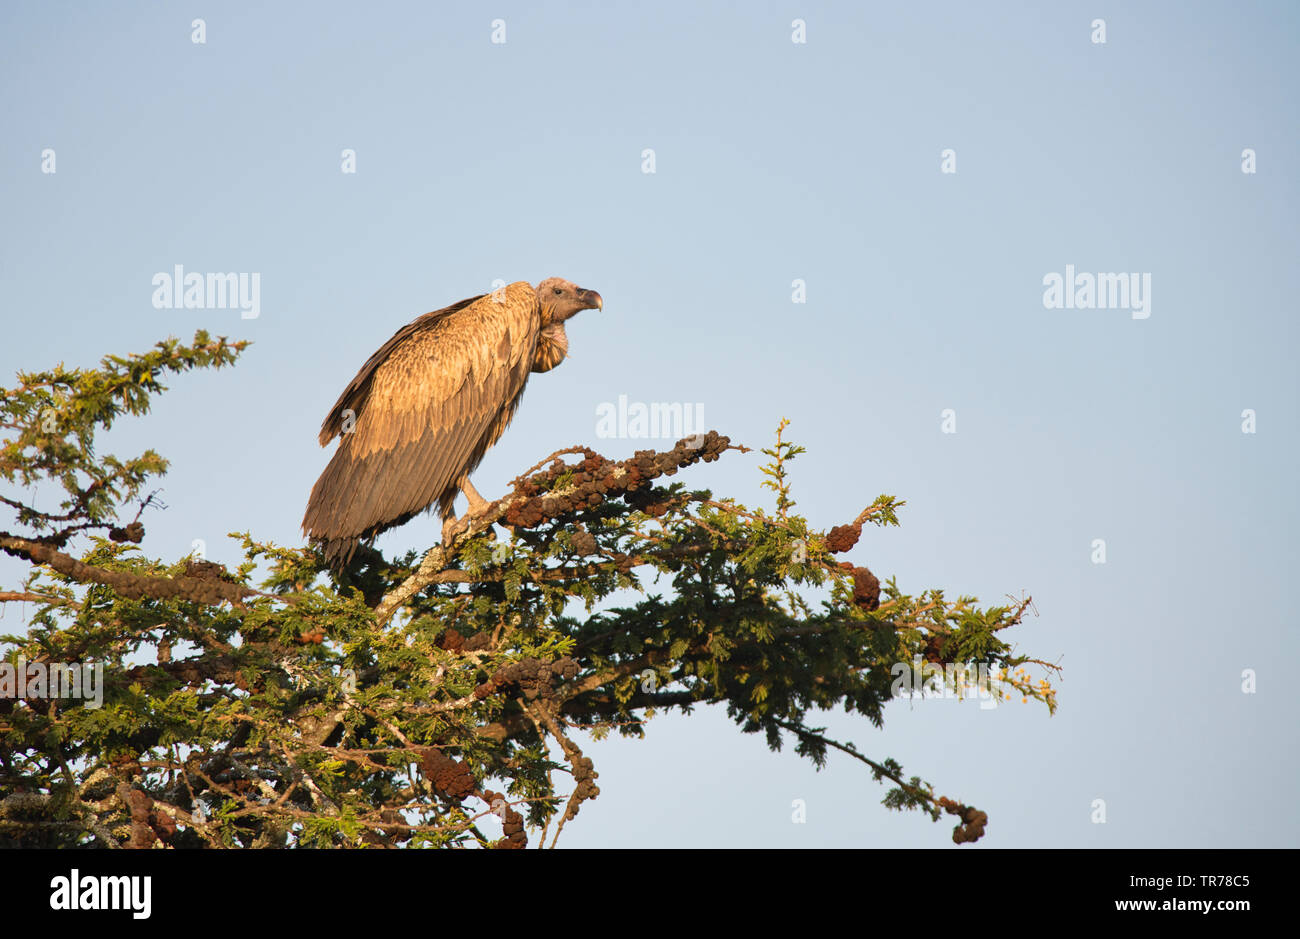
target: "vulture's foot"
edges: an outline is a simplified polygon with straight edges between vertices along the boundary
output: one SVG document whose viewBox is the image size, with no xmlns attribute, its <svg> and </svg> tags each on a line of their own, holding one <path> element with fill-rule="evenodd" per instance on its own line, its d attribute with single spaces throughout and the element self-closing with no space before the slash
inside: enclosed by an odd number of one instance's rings
<svg viewBox="0 0 1300 939">
<path fill-rule="evenodd" d="M 479 493 L 466 477 L 460 484 L 460 488 L 468 503 L 465 519 L 467 526 L 470 518 L 480 515 L 492 504 Z M 497 523 L 513 534 L 514 528 L 498 520 Z M 488 529 L 489 533 L 489 538 L 493 538 L 492 529 Z"/>
<path fill-rule="evenodd" d="M 445 546 L 449 544 L 453 537 L 461 531 L 468 527 L 468 519 L 458 519 L 452 511 L 446 517 L 443 522 L 441 538 L 441 544 Z"/>
<path fill-rule="evenodd" d="M 488 508 L 491 503 L 483 497 L 466 478 L 461 485 L 462 492 L 468 502 L 467 515 L 472 516 L 478 515 Z M 513 533 L 513 528 L 499 521 L 500 525 Z"/>
</svg>

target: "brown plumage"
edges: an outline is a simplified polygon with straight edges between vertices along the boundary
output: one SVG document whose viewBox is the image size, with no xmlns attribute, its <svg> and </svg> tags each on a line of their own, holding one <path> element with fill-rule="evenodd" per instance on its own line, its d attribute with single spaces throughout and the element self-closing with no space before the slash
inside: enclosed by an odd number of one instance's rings
<svg viewBox="0 0 1300 939">
<path fill-rule="evenodd" d="M 435 505 L 444 519 L 455 518 L 451 508 L 458 490 L 464 490 L 473 509 L 483 501 L 467 480 L 488 449 L 497 441 L 514 415 L 530 373 L 550 371 L 568 354 L 564 321 L 584 309 L 604 307 L 599 294 L 552 277 L 533 287 L 522 281 L 423 315 L 402 328 L 364 364 L 326 416 L 318 438 L 323 447 L 339 435 L 340 444 L 312 490 L 302 527 L 312 540 L 320 542 L 331 566 L 345 565 L 361 542 Z"/>
</svg>

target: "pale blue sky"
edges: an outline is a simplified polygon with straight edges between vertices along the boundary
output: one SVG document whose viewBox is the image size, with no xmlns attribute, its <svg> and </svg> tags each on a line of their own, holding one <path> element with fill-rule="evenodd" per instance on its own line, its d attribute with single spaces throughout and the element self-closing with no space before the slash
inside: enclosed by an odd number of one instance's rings
<svg viewBox="0 0 1300 939">
<path fill-rule="evenodd" d="M 900 529 L 868 532 L 850 557 L 912 592 L 933 586 L 993 603 L 1028 591 L 1040 613 L 1016 632 L 1022 649 L 1065 666 L 1057 717 L 1032 704 L 982 712 L 973 702 L 895 702 L 879 732 L 858 716 L 826 715 L 831 732 L 990 813 L 988 836 L 976 846 L 1297 846 L 1297 697 L 1288 690 L 1299 646 L 1292 608 L 1297 524 L 1297 108 L 1300 15 L 1293 3 L 836 4 L 796 3 L 570 4 L 5 4 L 0 13 L 0 273 L 4 286 L 0 385 L 18 369 L 93 362 L 202 328 L 255 342 L 236 369 L 180 377 L 146 420 L 125 423 L 110 438 L 115 453 L 155 446 L 173 461 L 163 512 L 146 517 L 149 552 L 173 559 L 202 537 L 213 559 L 234 560 L 230 529 L 296 545 L 305 497 L 329 455 L 314 442 L 323 413 L 368 354 L 413 316 L 505 281 L 560 275 L 601 292 L 606 306 L 571 323 L 571 361 L 531 383 L 519 416 L 474 479 L 485 496 L 554 448 L 581 442 L 622 457 L 647 441 L 595 439 L 596 406 L 615 400 L 702 402 L 707 425 L 757 449 L 784 415 L 808 452 L 793 465 L 798 508 L 822 528 L 848 520 L 882 491 L 907 499 Z M 947 846 L 950 826 L 883 810 L 880 789 L 856 763 L 834 754 L 826 771 L 738 732 L 719 710 L 652 722 L 647 740 L 590 744 L 603 794 L 565 829 L 567 846 Z M 262 313 L 153 309 L 151 277 L 179 263 L 188 270 L 260 272 Z M 1044 309 L 1042 278 L 1070 264 L 1080 271 L 1151 273 L 1151 312 Z M 757 452 L 689 470 L 683 482 L 762 504 Z M 433 543 L 438 526 L 425 517 L 383 538 L 386 551 Z M 1242 669 L 1258 670 L 1258 694 L 1241 694 Z M 808 823 L 791 824 L 791 800 L 807 800 Z M 940 174 L 942 149 L 957 151 L 957 174 Z M 192 18 L 206 19 L 207 44 L 190 42 Z M 1090 563 L 1092 539 L 1106 539 L 1107 564 Z M 342 149 L 357 151 L 357 174 L 340 173 Z M 807 20 L 807 44 L 790 42 L 793 18 Z M 507 21 L 507 43 L 490 43 L 492 19 Z M 1258 173 L 1241 173 L 1242 149 L 1257 151 Z M 57 174 L 41 174 L 42 149 L 56 150 Z M 793 279 L 807 281 L 807 304 L 790 303 Z M 1258 433 L 1240 432 L 1244 408 L 1258 412 Z M 656 150 L 657 173 L 641 173 L 642 149 Z M 1091 823 L 1093 799 L 1106 800 L 1107 824 Z M 957 412 L 957 434 L 940 433 L 945 408 Z M 687 760 L 698 788 L 678 791 Z M 1099 16 L 1108 42 L 1089 40 Z"/>
</svg>

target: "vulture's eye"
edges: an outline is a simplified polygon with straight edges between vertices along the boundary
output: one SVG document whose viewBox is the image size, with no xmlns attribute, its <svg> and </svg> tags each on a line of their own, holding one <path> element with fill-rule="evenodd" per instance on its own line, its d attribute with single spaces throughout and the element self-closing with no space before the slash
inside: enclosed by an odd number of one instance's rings
<svg viewBox="0 0 1300 939">
<path fill-rule="evenodd" d="M 562 294 L 562 288 L 556 287 L 554 288 L 553 289 L 555 294 L 558 295 Z"/>
</svg>

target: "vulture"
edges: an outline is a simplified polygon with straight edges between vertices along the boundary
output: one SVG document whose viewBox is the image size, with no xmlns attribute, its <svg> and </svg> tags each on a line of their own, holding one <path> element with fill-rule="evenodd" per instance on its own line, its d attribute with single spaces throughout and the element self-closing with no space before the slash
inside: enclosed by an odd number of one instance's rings
<svg viewBox="0 0 1300 939">
<path fill-rule="evenodd" d="M 360 543 L 436 505 L 447 532 L 457 491 L 464 492 L 472 512 L 486 503 L 467 479 L 512 420 L 530 373 L 550 371 L 566 357 L 568 345 L 564 322 L 584 309 L 604 309 L 601 295 L 554 276 L 534 286 L 522 281 L 418 317 L 402 328 L 369 358 L 340 395 L 323 422 L 318 439 L 324 447 L 337 435 L 341 441 L 311 492 L 302 526 L 309 539 L 321 546 L 328 563 L 337 570 L 347 563 Z"/>
</svg>

